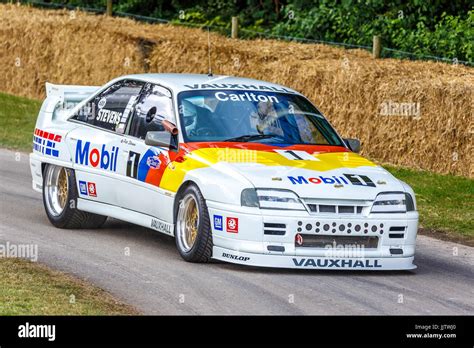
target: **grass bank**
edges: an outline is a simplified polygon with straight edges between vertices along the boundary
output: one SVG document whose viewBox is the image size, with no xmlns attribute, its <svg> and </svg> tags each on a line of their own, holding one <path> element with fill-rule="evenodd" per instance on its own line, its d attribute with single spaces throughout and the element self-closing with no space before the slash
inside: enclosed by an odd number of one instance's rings
<svg viewBox="0 0 474 348">
<path fill-rule="evenodd" d="M 125 315 L 138 314 L 136 310 L 116 300 L 108 293 L 85 282 L 60 272 L 52 270 L 43 265 L 20 259 L 10 258 L 0 258 L 0 298 L 0 315 Z"/>
<path fill-rule="evenodd" d="M 416 194 L 417 203 L 420 219 L 421 233 L 431 235 L 440 239 L 445 239 L 460 242 L 474 247 L 474 180 L 462 177 L 450 175 L 442 175 L 429 172 L 389 166 L 383 166 L 399 179 L 404 181 L 412 187 Z"/>
<path fill-rule="evenodd" d="M 8 148 L 26 151 L 31 151 L 32 147 L 32 136 L 37 116 L 41 105 L 41 101 L 0 93 L 0 146 Z"/>
</svg>

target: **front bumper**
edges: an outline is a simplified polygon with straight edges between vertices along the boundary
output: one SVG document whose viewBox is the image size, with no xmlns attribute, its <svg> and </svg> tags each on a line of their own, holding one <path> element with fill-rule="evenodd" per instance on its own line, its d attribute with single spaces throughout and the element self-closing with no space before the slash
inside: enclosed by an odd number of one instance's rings
<svg viewBox="0 0 474 348">
<path fill-rule="evenodd" d="M 407 270 L 417 268 L 414 264 L 415 244 L 418 225 L 418 212 L 398 214 L 371 214 L 364 216 L 338 214 L 312 215 L 304 211 L 275 211 L 225 205 L 215 202 L 207 202 L 210 215 L 214 246 L 213 258 L 228 262 L 257 266 L 284 268 L 389 270 Z M 334 244 L 323 247 L 301 247 L 295 241 L 297 233 L 305 237 L 325 236 L 320 238 L 334 240 Z M 367 247 L 357 242 L 367 237 L 377 238 L 377 244 Z M 227 222 L 229 218 L 238 221 L 237 231 L 233 228 L 228 229 Z M 338 245 L 336 240 L 354 240 L 353 244 Z"/>
<path fill-rule="evenodd" d="M 250 266 L 284 268 L 317 269 L 342 270 L 409 270 L 417 268 L 413 263 L 415 257 L 378 257 L 368 258 L 360 257 L 356 258 L 312 257 L 307 257 L 280 255 L 270 254 L 272 255 L 249 253 L 213 246 L 213 258 L 218 260 L 240 264 Z"/>
</svg>

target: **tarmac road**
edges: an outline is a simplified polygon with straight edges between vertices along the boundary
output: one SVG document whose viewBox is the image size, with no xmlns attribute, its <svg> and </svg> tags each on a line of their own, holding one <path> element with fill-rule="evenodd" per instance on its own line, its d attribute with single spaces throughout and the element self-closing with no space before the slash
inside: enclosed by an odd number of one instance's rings
<svg viewBox="0 0 474 348">
<path fill-rule="evenodd" d="M 415 262 L 419 268 L 409 272 L 369 272 L 286 270 L 251 268 L 224 263 L 192 264 L 183 261 L 175 248 L 174 239 L 150 230 L 110 218 L 102 228 L 95 230 L 62 230 L 54 228 L 49 222 L 44 211 L 41 194 L 33 192 L 27 154 L 21 153 L 19 162 L 15 157 L 15 152 L 0 149 L 0 243 L 34 243 L 38 245 L 39 262 L 86 280 L 108 291 L 121 300 L 134 306 L 145 314 L 313 314 L 317 315 L 334 314 L 348 315 L 355 314 L 474 314 L 474 248 L 422 236 L 418 236 Z"/>
</svg>

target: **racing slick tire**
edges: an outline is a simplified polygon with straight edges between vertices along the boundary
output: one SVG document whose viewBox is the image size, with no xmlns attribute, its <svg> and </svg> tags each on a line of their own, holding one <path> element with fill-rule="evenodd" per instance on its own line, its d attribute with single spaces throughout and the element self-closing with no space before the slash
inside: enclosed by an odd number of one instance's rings
<svg viewBox="0 0 474 348">
<path fill-rule="evenodd" d="M 213 245 L 212 235 L 208 210 L 205 200 L 197 186 L 191 183 L 179 197 L 176 214 L 175 235 L 176 246 L 182 258 L 188 262 L 203 263 L 211 261 Z"/>
<path fill-rule="evenodd" d="M 98 228 L 106 221 L 107 217 L 83 211 L 77 209 L 77 201 L 78 195 L 74 170 L 68 168 L 47 164 L 43 173 L 43 202 L 47 216 L 51 223 L 58 228 L 70 229 L 93 228 Z"/>
</svg>

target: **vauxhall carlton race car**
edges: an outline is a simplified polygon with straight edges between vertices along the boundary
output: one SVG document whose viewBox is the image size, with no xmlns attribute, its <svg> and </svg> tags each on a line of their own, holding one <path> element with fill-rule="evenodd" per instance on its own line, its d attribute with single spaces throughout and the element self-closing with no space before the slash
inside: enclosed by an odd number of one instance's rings
<svg viewBox="0 0 474 348">
<path fill-rule="evenodd" d="M 178 251 L 186 261 L 205 262 L 214 259 L 247 265 L 289 268 L 392 270 L 413 268 L 418 219 L 414 191 L 381 167 L 358 155 L 360 144 L 356 139 L 342 139 L 317 108 L 298 92 L 286 87 L 262 81 L 224 76 L 169 74 L 143 74 L 120 77 L 101 87 L 46 84 L 47 96 L 41 108 L 34 133 L 30 162 L 34 189 L 41 192 L 47 216 L 53 225 L 60 228 L 98 228 L 110 217 L 147 227 L 174 237 Z"/>
</svg>

